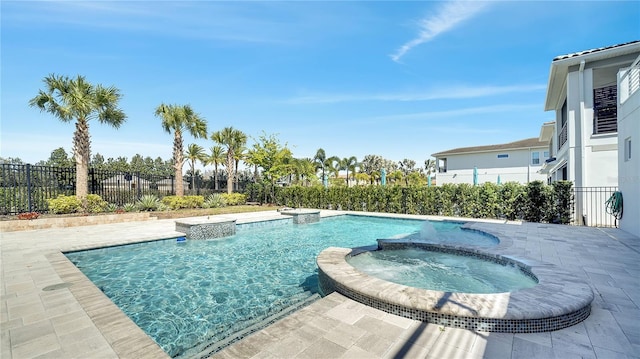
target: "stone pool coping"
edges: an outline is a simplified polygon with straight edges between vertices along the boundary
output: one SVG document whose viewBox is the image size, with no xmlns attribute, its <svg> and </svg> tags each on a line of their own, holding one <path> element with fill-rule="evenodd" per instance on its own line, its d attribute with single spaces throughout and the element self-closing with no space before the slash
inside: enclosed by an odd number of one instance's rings
<svg viewBox="0 0 640 359">
<path fill-rule="evenodd" d="M 429 244 L 424 245 L 433 249 L 443 248 L 450 252 L 462 251 L 469 255 L 476 254 L 504 258 L 517 263 L 527 271 L 531 272 L 540 282 L 534 287 L 507 293 L 482 294 L 466 293 L 456 293 L 421 289 L 393 283 L 370 276 L 356 269 L 347 262 L 347 257 L 363 250 L 355 249 L 331 247 L 321 252 L 317 259 L 321 289 L 327 294 L 336 291 L 354 300 L 392 314 L 452 327 L 492 332 L 531 333 L 550 331 L 569 327 L 584 320 L 589 316 L 594 295 L 588 283 L 552 264 L 526 259 L 513 258 L 506 255 L 513 242 L 497 233 L 488 233 L 500 239 L 500 244 L 495 247 L 483 248 Z M 384 240 L 386 244 L 420 245 L 419 242 L 413 242 L 400 239 Z M 473 224 L 468 224 L 464 226 L 473 230 Z"/>
</svg>

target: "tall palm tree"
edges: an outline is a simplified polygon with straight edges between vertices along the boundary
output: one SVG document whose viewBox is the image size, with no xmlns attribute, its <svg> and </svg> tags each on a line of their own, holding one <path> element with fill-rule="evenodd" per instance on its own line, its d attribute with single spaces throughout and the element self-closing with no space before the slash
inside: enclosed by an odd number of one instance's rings
<svg viewBox="0 0 640 359">
<path fill-rule="evenodd" d="M 297 174 L 300 180 L 304 181 L 305 186 L 309 184 L 309 177 L 314 175 L 316 169 L 313 159 L 309 158 L 302 158 L 296 160 L 296 168 Z"/>
<path fill-rule="evenodd" d="M 409 174 L 413 172 L 414 170 L 415 165 L 415 161 L 414 160 L 406 159 L 406 158 L 399 162 L 398 163 L 400 170 L 404 177 L 405 181 L 405 185 L 408 186 Z"/>
<path fill-rule="evenodd" d="M 239 182 L 238 169 L 240 161 L 244 160 L 246 157 L 246 146 L 245 148 L 246 140 L 246 134 L 245 136 L 244 143 L 236 143 L 235 146 L 233 153 L 234 151 L 235 170 L 234 174 L 235 178 L 235 188 L 239 190 Z"/>
<path fill-rule="evenodd" d="M 195 162 L 200 161 L 206 164 L 206 155 L 204 151 L 203 147 L 193 143 L 188 145 L 187 150 L 185 154 L 186 159 L 188 159 L 190 163 L 190 167 L 192 176 L 192 184 L 191 189 L 195 191 Z"/>
<path fill-rule="evenodd" d="M 260 155 L 256 149 L 252 147 L 252 149 L 247 150 L 245 157 L 244 155 L 244 160 L 247 165 L 252 166 L 254 170 L 253 181 L 255 184 L 258 180 L 259 173 L 258 169 L 259 165 Z"/>
<path fill-rule="evenodd" d="M 313 159 L 314 162 L 317 170 L 321 169 L 322 170 L 322 174 L 321 181 L 324 181 L 325 175 L 325 171 L 326 169 L 325 164 L 327 157 L 326 159 L 326 154 L 324 149 L 321 148 L 317 150 L 316 154 Z"/>
<path fill-rule="evenodd" d="M 232 127 L 225 127 L 224 129 L 213 133 L 211 136 L 212 140 L 226 147 L 226 162 L 225 166 L 228 174 L 227 183 L 227 191 L 230 195 L 233 191 L 234 168 L 235 160 L 235 155 L 234 150 L 237 148 L 243 147 L 247 140 L 247 136 L 243 132 Z M 237 144 L 243 144 L 240 146 Z"/>
<path fill-rule="evenodd" d="M 220 146 L 217 145 L 210 148 L 210 153 L 207 157 L 206 164 L 212 164 L 214 167 L 214 190 L 218 190 L 219 186 L 218 185 L 218 165 L 223 164 L 225 160 L 225 156 L 224 149 Z"/>
<path fill-rule="evenodd" d="M 426 159 L 424 162 L 425 172 L 426 170 L 426 175 L 428 176 L 434 173 L 435 173 L 435 161 L 432 159 Z"/>
<path fill-rule="evenodd" d="M 100 84 L 94 85 L 86 81 L 85 77 L 79 75 L 74 78 L 52 74 L 44 78 L 45 90 L 39 90 L 39 94 L 29 101 L 29 105 L 51 114 L 63 122 L 70 122 L 75 120 L 75 130 L 73 138 L 73 148 L 76 167 L 76 196 L 82 201 L 83 209 L 87 209 L 88 179 L 88 169 L 90 158 L 90 144 L 89 121 L 96 118 L 100 123 L 109 125 L 117 129 L 126 121 L 126 116 L 122 110 L 118 108 L 118 102 L 122 96 L 119 90 L 114 87 L 104 87 Z"/>
<path fill-rule="evenodd" d="M 346 179 L 347 183 L 347 187 L 349 187 L 349 172 L 351 172 L 353 178 L 355 179 L 356 169 L 356 168 L 358 164 L 356 156 L 352 156 L 348 158 L 344 158 L 342 161 L 343 169 L 347 170 L 347 175 Z"/>
<path fill-rule="evenodd" d="M 333 173 L 336 180 L 339 176 L 339 172 L 344 168 L 342 161 L 339 157 L 335 156 L 332 156 L 326 160 L 326 166 L 328 170 L 328 172 Z"/>
<path fill-rule="evenodd" d="M 187 132 L 196 138 L 206 138 L 207 132 L 207 125 L 206 120 L 196 113 L 193 110 L 189 105 L 168 105 L 161 103 L 155 111 L 155 116 L 162 118 L 162 127 L 168 133 L 174 132 L 173 151 L 173 161 L 176 185 L 176 196 L 184 196 L 184 188 L 182 168 L 184 163 L 183 140 L 183 133 Z"/>
</svg>

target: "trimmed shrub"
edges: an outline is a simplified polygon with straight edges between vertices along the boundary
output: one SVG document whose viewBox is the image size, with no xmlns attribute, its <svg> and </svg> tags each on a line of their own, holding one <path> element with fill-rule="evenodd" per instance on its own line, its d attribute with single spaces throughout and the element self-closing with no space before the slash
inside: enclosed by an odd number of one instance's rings
<svg viewBox="0 0 640 359">
<path fill-rule="evenodd" d="M 47 200 L 49 209 L 49 211 L 55 214 L 67 214 L 79 212 L 81 209 L 81 201 L 74 195 L 70 196 L 60 195 L 56 198 L 50 199 Z"/>
<path fill-rule="evenodd" d="M 238 193 L 232 193 L 230 194 L 223 194 L 221 195 L 227 205 L 233 206 L 234 205 L 238 205 L 245 204 L 246 202 L 246 195 Z"/>
<path fill-rule="evenodd" d="M 99 213 L 107 211 L 107 210 L 109 203 L 101 198 L 99 195 L 95 194 L 88 194 L 87 197 L 87 211 L 90 213 Z"/>
<path fill-rule="evenodd" d="M 167 196 L 162 199 L 162 203 L 170 209 L 175 210 L 186 208 L 202 208 L 204 203 L 204 196 Z"/>
<path fill-rule="evenodd" d="M 545 186 L 542 181 L 531 181 L 526 188 L 526 200 L 524 216 L 524 220 L 531 222 L 540 222 L 544 219 L 547 219 L 550 211 L 551 197 L 551 192 L 548 186 Z"/>
<path fill-rule="evenodd" d="M 553 223 L 567 224 L 571 222 L 573 210 L 573 183 L 570 181 L 558 181 L 552 183 L 553 191 L 553 201 L 554 215 L 548 220 Z"/>
</svg>

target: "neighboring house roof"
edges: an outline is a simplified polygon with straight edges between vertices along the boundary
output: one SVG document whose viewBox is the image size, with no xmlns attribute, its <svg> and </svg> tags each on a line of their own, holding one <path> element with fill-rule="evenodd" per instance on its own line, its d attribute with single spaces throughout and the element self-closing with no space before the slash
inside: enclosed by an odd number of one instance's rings
<svg viewBox="0 0 640 359">
<path fill-rule="evenodd" d="M 612 58 L 636 53 L 640 53 L 640 40 L 636 40 L 630 42 L 604 47 L 572 53 L 555 57 L 552 61 L 550 70 L 545 103 L 545 111 L 553 110 L 559 108 L 560 104 L 560 96 L 563 92 L 567 75 L 570 67 L 580 65 L 581 61 L 590 62 Z"/>
<path fill-rule="evenodd" d="M 508 150 L 525 149 L 539 147 L 548 147 L 548 142 L 541 142 L 538 137 L 535 137 L 508 143 L 492 145 L 481 146 L 465 147 L 453 149 L 432 154 L 431 157 L 442 157 L 446 155 L 454 155 L 471 153 L 486 152 L 501 151 Z"/>
</svg>

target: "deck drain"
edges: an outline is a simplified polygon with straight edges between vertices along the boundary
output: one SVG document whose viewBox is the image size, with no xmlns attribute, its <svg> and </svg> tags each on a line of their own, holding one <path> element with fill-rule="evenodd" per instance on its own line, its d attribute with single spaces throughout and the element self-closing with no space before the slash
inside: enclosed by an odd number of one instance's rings
<svg viewBox="0 0 640 359">
<path fill-rule="evenodd" d="M 63 282 L 64 283 L 60 283 L 47 286 L 42 289 L 44 291 L 52 291 L 67 288 L 73 285 L 73 283 L 69 283 Z"/>
</svg>

